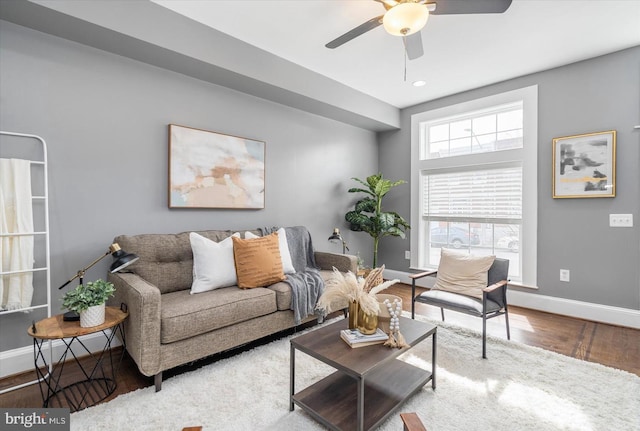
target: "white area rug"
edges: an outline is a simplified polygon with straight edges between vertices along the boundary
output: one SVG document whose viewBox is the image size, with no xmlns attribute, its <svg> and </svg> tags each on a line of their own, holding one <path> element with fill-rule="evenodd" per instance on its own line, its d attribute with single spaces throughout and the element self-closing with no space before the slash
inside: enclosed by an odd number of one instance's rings
<svg viewBox="0 0 640 431">
<path fill-rule="evenodd" d="M 433 391 L 429 383 L 395 412 L 417 412 L 429 431 L 453 430 L 457 431 L 478 430 L 640 430 L 640 376 L 497 338 L 488 339 L 488 360 L 481 359 L 481 341 L 478 333 L 438 322 L 437 390 Z M 71 430 L 84 431 L 99 430 L 178 431 L 187 426 L 203 425 L 203 431 L 236 430 L 272 430 L 277 431 L 325 429 L 298 408 L 289 413 L 289 337 L 164 381 L 161 391 L 157 393 L 150 387 L 122 395 L 111 401 L 71 415 Z M 334 371 L 305 354 L 296 352 L 296 391 Z M 406 361 L 430 370 L 431 342 L 427 339 L 403 356 Z M 379 429 L 393 431 L 403 430 L 399 414 L 393 414 Z"/>
</svg>

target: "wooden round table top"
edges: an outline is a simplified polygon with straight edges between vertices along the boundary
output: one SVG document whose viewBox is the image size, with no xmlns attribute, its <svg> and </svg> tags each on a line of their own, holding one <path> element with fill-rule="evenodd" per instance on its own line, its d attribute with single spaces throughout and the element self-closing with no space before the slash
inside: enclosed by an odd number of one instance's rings
<svg viewBox="0 0 640 431">
<path fill-rule="evenodd" d="M 93 333 L 106 329 L 114 327 L 123 322 L 128 316 L 128 312 L 123 311 L 117 307 L 106 306 L 105 311 L 105 322 L 97 326 L 84 328 L 80 326 L 80 321 L 63 321 L 63 314 L 56 315 L 39 321 L 35 323 L 35 332 L 32 324 L 28 329 L 28 334 L 32 337 L 40 339 L 56 339 L 76 337 Z"/>
</svg>

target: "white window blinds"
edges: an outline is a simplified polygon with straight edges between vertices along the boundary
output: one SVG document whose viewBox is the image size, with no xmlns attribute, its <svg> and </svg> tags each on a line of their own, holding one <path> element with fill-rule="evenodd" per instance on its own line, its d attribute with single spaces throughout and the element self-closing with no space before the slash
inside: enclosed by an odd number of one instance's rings
<svg viewBox="0 0 640 431">
<path fill-rule="evenodd" d="M 522 219 L 522 166 L 511 166 L 506 168 L 488 169 L 427 175 L 423 173 L 423 216 L 432 218 L 451 219 L 461 218 L 479 220 L 504 220 L 517 221 Z"/>
</svg>

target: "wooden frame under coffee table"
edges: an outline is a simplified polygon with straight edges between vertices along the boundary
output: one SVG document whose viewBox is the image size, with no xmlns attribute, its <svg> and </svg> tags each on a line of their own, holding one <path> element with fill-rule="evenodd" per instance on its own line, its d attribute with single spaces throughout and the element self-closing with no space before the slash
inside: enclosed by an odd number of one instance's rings
<svg viewBox="0 0 640 431">
<path fill-rule="evenodd" d="M 400 316 L 400 325 L 401 331 L 410 347 L 401 349 L 392 349 L 381 344 L 357 348 L 351 348 L 340 338 L 339 331 L 347 328 L 348 323 L 347 318 L 294 338 L 290 342 L 290 412 L 296 404 L 324 425 L 333 430 L 355 430 L 362 431 L 372 429 L 382 423 L 396 408 L 430 381 L 435 391 L 436 385 L 436 340 L 437 326 L 406 318 Z M 337 371 L 295 394 L 295 350 L 303 352 L 318 360 L 331 366 Z M 396 358 L 417 344 L 430 336 L 432 337 L 432 370 L 428 371 L 409 364 Z"/>
</svg>

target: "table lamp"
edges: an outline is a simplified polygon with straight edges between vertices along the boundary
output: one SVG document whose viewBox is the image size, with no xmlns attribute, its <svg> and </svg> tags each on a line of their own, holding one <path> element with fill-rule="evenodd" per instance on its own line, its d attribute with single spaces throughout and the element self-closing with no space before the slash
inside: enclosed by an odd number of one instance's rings
<svg viewBox="0 0 640 431">
<path fill-rule="evenodd" d="M 132 253 L 127 253 L 120 248 L 119 244 L 113 242 L 110 246 L 107 252 L 92 262 L 86 267 L 80 270 L 70 279 L 58 288 L 60 290 L 76 279 L 79 278 L 79 284 L 83 284 L 83 279 L 86 272 L 89 269 L 109 254 L 113 255 L 114 260 L 110 268 L 110 272 L 113 273 L 120 271 L 138 260 L 138 256 Z M 75 321 L 79 320 L 79 315 L 75 312 L 71 311 L 64 314 L 63 321 Z"/>
<path fill-rule="evenodd" d="M 342 253 L 345 254 L 349 249 L 346 242 L 342 237 L 340 233 L 339 228 L 334 228 L 333 234 L 328 238 L 329 241 L 336 244 L 341 243 L 343 248 L 343 249 Z"/>
</svg>

